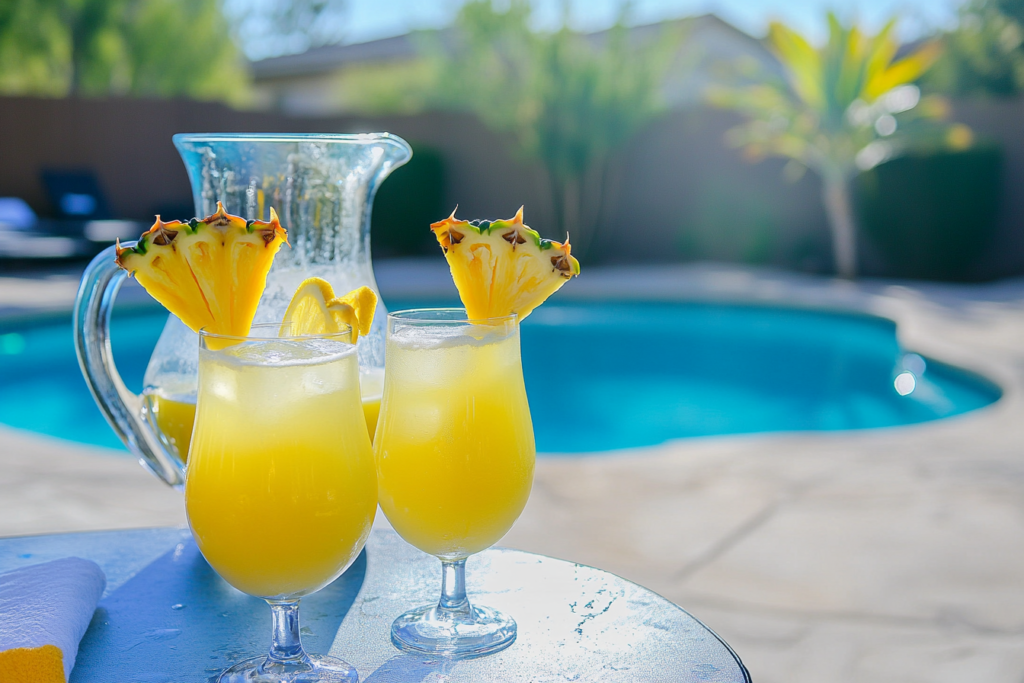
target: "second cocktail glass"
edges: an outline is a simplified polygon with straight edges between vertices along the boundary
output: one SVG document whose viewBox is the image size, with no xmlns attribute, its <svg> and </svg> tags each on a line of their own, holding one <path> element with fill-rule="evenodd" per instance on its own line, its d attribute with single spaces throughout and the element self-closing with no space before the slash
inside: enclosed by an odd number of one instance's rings
<svg viewBox="0 0 1024 683">
<path fill-rule="evenodd" d="M 200 333 L 199 385 L 196 422 L 187 466 L 185 496 L 189 524 L 198 547 L 212 567 L 233 587 L 268 601 L 273 613 L 273 640 L 269 655 L 239 663 L 220 676 L 221 683 L 264 682 L 357 681 L 356 670 L 341 660 L 304 653 L 299 639 L 298 599 L 330 584 L 354 561 L 369 536 L 376 508 L 377 490 L 372 451 L 362 412 L 356 351 L 347 328 L 344 333 L 313 336 L 279 337 L 279 325 L 254 325 L 248 338 Z"/>
<path fill-rule="evenodd" d="M 402 651 L 467 658 L 489 654 L 508 647 L 516 638 L 516 621 L 497 610 L 470 604 L 465 587 L 465 563 L 467 557 L 491 546 L 507 532 L 525 507 L 532 486 L 535 456 L 534 437 L 522 373 L 517 316 L 469 321 L 462 309 L 422 309 L 388 315 L 385 384 L 381 414 L 375 445 L 380 505 L 395 530 L 410 544 L 442 560 L 442 588 L 439 603 L 414 609 L 398 617 L 391 628 L 392 642 Z"/>
</svg>

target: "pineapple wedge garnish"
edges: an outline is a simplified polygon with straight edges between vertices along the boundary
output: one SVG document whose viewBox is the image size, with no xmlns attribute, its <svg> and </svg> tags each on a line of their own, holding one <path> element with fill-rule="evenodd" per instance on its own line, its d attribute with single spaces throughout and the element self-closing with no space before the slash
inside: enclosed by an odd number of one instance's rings
<svg viewBox="0 0 1024 683">
<path fill-rule="evenodd" d="M 288 241 L 274 208 L 270 208 L 270 222 L 250 221 L 227 213 L 219 201 L 217 212 L 201 220 L 163 222 L 158 216 L 152 228 L 142 235 L 134 247 L 124 248 L 116 244 L 117 264 L 136 278 L 146 291 L 196 333 L 201 329 L 217 334 L 243 337 L 249 334 L 258 304 L 265 288 L 267 275 L 280 246 Z"/>
<path fill-rule="evenodd" d="M 580 263 L 572 255 L 568 239 L 563 243 L 545 239 L 523 223 L 523 208 L 512 219 L 491 221 L 467 221 L 455 219 L 455 214 L 430 226 L 443 250 L 468 317 L 475 320 L 505 316 L 516 313 L 520 322 L 570 279 L 580 273 Z"/>
</svg>

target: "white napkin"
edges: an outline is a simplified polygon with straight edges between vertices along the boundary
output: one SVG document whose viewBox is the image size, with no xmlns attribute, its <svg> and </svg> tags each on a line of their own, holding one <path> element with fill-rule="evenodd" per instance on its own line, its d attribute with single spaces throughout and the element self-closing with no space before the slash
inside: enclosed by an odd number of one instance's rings
<svg viewBox="0 0 1024 683">
<path fill-rule="evenodd" d="M 0 575 L 0 680 L 4 683 L 66 683 L 74 664 L 79 643 L 88 627 L 107 581 L 100 567 L 93 562 L 75 557 L 69 557 L 45 563 L 25 567 Z"/>
</svg>

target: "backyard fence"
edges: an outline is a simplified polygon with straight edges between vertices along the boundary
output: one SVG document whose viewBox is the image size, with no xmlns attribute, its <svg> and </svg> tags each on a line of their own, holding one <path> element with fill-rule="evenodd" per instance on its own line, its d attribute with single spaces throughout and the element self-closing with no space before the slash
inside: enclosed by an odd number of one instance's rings
<svg viewBox="0 0 1024 683">
<path fill-rule="evenodd" d="M 409 116 L 309 118 L 262 112 L 233 110 L 222 105 L 181 100 L 0 98 L 0 196 L 20 196 L 42 215 L 52 214 L 41 180 L 42 171 L 84 169 L 95 173 L 114 216 L 139 219 L 191 217 L 192 205 L 186 173 L 170 140 L 176 132 L 353 132 L 386 130 L 407 138 L 419 155 L 384 184 L 375 213 L 374 248 L 380 255 L 401 255 L 433 249 L 426 224 L 447 214 L 457 204 L 463 217 L 509 217 L 524 203 L 527 223 L 552 239 L 552 205 L 543 168 L 514 158 L 511 143 L 466 114 L 435 112 Z M 647 263 L 711 259 L 773 265 L 813 272 L 830 272 L 832 268 L 828 235 L 818 179 L 810 174 L 794 182 L 785 179 L 779 159 L 750 163 L 723 142 L 724 132 L 739 121 L 734 114 L 702 107 L 671 112 L 637 136 L 609 162 L 596 234 L 590 236 L 590 261 Z M 962 229 L 979 245 L 974 260 L 931 272 L 909 271 L 898 250 L 915 249 L 933 236 L 938 239 L 958 226 L 929 232 L 928 216 L 905 206 L 898 216 L 883 203 L 903 200 L 878 192 L 866 199 L 865 219 L 875 222 L 862 232 L 862 272 L 867 275 L 916 275 L 982 280 L 1024 273 L 1024 199 L 1016 189 L 1024 180 L 1024 129 L 1017 124 L 1024 113 L 1024 101 L 958 103 L 953 117 L 970 125 L 989 148 L 999 149 L 1000 192 L 963 194 Z M 938 190 L 945 196 L 963 186 L 953 173 Z M 879 232 L 907 229 L 909 237 L 878 239 Z M 929 186 L 913 201 L 928 202 Z M 897 169 L 879 177 L 899 177 Z"/>
</svg>

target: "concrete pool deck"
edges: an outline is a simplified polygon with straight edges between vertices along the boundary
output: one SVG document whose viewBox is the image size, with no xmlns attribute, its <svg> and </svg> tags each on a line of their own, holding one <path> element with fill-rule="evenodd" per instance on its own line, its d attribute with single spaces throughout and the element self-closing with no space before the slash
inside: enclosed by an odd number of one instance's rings
<svg viewBox="0 0 1024 683">
<path fill-rule="evenodd" d="M 541 458 L 528 508 L 502 544 L 602 567 L 660 592 L 718 631 L 739 653 L 757 683 L 952 682 L 1020 683 L 1024 674 L 1024 286 L 1024 279 L 985 285 L 941 285 L 871 281 L 851 283 L 785 273 L 718 266 L 589 269 L 559 297 L 758 301 L 869 312 L 893 318 L 904 347 L 985 375 L 1003 387 L 1003 399 L 987 408 L 937 422 L 867 431 L 733 436 L 686 440 L 612 455 Z M 127 457 L 0 427 L 0 535 L 184 523 L 181 499 Z M 0 315 L 67 309 L 78 280 L 68 275 L 48 279 L 0 278 Z M 443 261 L 383 262 L 375 267 L 385 298 L 437 297 L 452 294 Z M 637 362 L 626 334 L 623 357 L 608 362 Z M 21 306 L 25 292 L 34 299 Z"/>
</svg>

